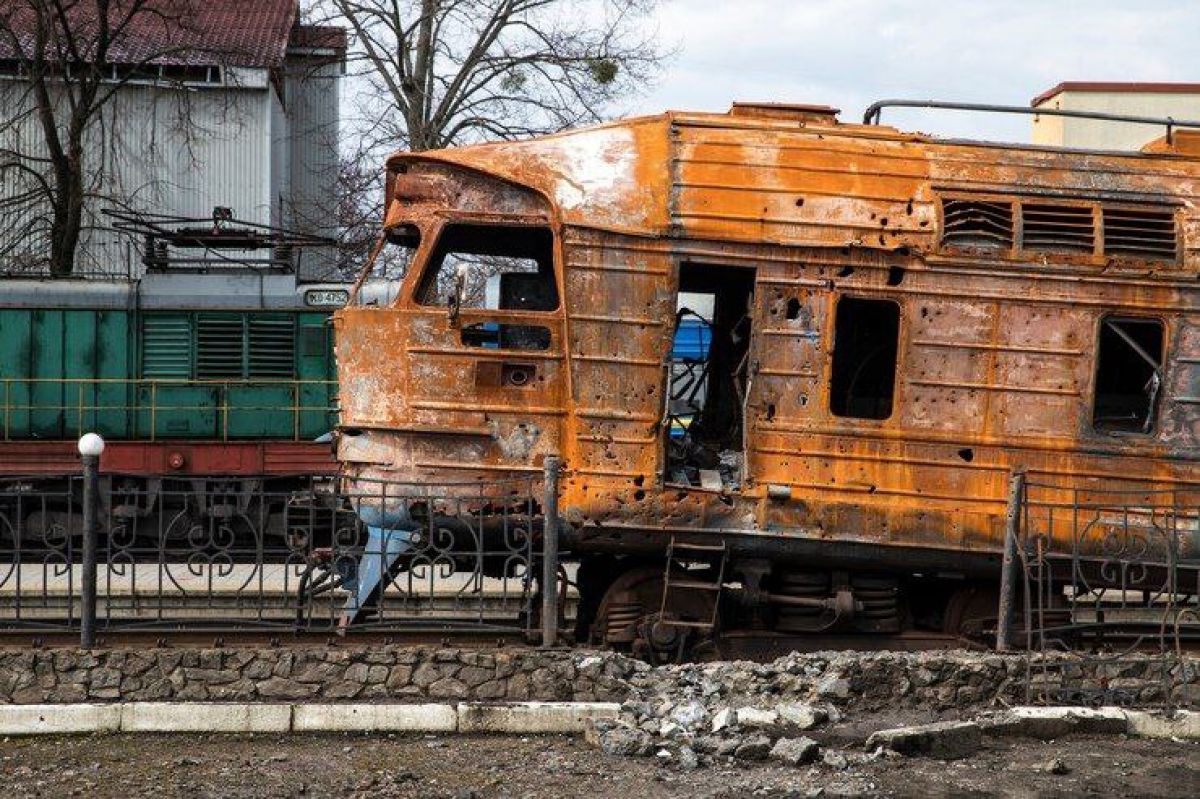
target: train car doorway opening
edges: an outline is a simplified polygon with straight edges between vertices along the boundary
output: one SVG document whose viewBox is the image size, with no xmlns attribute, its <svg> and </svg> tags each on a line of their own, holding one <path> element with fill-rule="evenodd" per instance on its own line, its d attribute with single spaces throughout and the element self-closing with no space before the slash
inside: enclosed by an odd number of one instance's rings
<svg viewBox="0 0 1200 799">
<path fill-rule="evenodd" d="M 744 425 L 749 378 L 755 269 L 742 267 L 684 264 L 680 267 L 678 300 L 672 349 L 668 356 L 668 390 L 666 422 L 664 426 L 665 480 L 668 485 L 726 491 L 739 489 L 745 478 Z"/>
</svg>

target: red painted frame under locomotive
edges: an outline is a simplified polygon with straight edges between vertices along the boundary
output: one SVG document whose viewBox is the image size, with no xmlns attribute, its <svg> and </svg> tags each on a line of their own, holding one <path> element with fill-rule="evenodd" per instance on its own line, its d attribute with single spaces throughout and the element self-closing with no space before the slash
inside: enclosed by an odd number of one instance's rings
<svg viewBox="0 0 1200 799">
<path fill-rule="evenodd" d="M 337 465 L 329 443 L 282 441 L 219 442 L 196 441 L 109 441 L 106 445 L 100 464 L 101 473 L 164 477 L 305 475 L 331 476 L 337 473 Z M 0 441 L 0 476 L 64 475 L 80 471 L 80 460 L 75 441 Z"/>
</svg>

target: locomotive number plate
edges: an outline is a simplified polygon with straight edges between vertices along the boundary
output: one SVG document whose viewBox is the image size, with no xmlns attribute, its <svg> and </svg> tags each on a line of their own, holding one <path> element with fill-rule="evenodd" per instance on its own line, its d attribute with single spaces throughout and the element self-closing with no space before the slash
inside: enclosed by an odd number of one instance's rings
<svg viewBox="0 0 1200 799">
<path fill-rule="evenodd" d="M 349 292 L 345 290 L 312 289 L 305 292 L 305 305 L 313 307 L 339 307 L 343 306 L 348 302 L 349 296 Z"/>
</svg>

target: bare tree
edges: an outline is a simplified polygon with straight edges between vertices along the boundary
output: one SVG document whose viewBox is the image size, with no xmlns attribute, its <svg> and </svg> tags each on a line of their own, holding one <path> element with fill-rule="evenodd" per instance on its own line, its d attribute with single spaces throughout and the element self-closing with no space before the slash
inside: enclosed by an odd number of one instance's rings
<svg viewBox="0 0 1200 799">
<path fill-rule="evenodd" d="M 207 53 L 189 28 L 194 15 L 193 0 L 7 0 L 0 8 L 0 93 L 5 111 L 0 128 L 0 180 L 9 187 L 0 197 L 0 208 L 11 218 L 21 218 L 26 236 L 45 244 L 50 275 L 64 276 L 72 273 L 85 224 L 86 205 L 100 183 L 95 163 L 103 159 L 105 150 L 119 146 L 108 136 L 95 133 L 122 88 L 132 81 L 180 83 L 188 77 L 189 56 L 202 55 L 211 62 L 217 54 Z M 178 108 L 189 107 L 185 97 Z"/>
<path fill-rule="evenodd" d="M 344 153 L 341 209 L 353 260 L 361 261 L 370 238 L 353 229 L 367 217 L 377 224 L 378 214 L 363 212 L 364 206 L 377 210 L 379 165 L 385 152 L 401 148 L 422 150 L 492 139 L 508 139 L 555 131 L 605 118 L 620 99 L 639 93 L 652 82 L 667 55 L 650 18 L 658 0 L 329 0 L 323 7 L 352 32 L 350 64 L 352 109 L 348 121 L 353 147 Z M 370 164 L 372 180 L 364 180 L 364 162 Z"/>
</svg>

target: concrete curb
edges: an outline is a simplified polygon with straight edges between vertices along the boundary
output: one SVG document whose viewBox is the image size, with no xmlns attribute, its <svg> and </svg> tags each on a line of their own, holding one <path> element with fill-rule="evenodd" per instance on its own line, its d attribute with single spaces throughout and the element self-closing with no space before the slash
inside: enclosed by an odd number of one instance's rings
<svg viewBox="0 0 1200 799">
<path fill-rule="evenodd" d="M 620 707 L 618 703 L 582 702 L 459 703 L 455 704 L 368 704 L 165 702 L 106 704 L 0 705 L 0 735 L 14 736 L 52 734 L 111 733 L 260 733 L 369 732 L 535 734 L 581 734 L 590 720 L 616 718 Z"/>
<path fill-rule="evenodd" d="M 114 704 L 70 704 L 0 705 L 0 736 L 103 733 L 246 733 L 389 732 L 472 734 L 581 734 L 590 721 L 617 718 L 620 704 L 600 702 L 548 702 L 423 704 L 215 703 L 203 702 L 138 702 Z M 985 734 L 1051 737 L 1073 733 L 1102 734 L 1127 734 L 1139 737 L 1200 740 L 1200 711 L 1181 710 L 1171 714 L 1115 708 L 1017 707 L 977 723 Z"/>
</svg>

